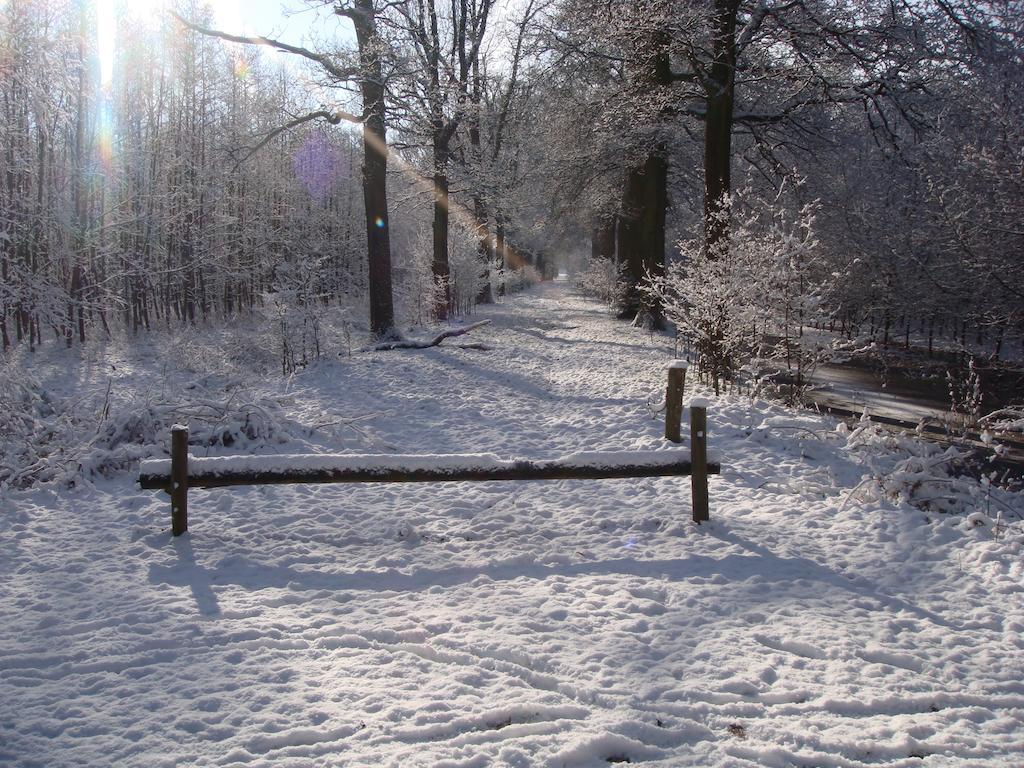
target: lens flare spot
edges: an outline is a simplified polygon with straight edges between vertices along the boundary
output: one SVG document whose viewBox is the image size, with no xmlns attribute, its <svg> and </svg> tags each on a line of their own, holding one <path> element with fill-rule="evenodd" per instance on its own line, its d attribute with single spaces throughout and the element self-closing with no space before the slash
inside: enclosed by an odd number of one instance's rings
<svg viewBox="0 0 1024 768">
<path fill-rule="evenodd" d="M 351 175 L 345 158 L 324 134 L 314 133 L 306 137 L 293 158 L 293 168 L 297 178 L 315 202 L 322 204 L 328 199 L 339 178 Z"/>
<path fill-rule="evenodd" d="M 97 137 L 97 149 L 100 162 L 104 171 L 108 173 L 113 171 L 114 148 L 114 126 L 112 109 L 108 103 L 102 103 L 99 110 Z"/>
<path fill-rule="evenodd" d="M 377 217 L 375 221 L 376 226 L 379 228 L 383 229 L 385 225 L 384 221 L 381 217 Z"/>
</svg>

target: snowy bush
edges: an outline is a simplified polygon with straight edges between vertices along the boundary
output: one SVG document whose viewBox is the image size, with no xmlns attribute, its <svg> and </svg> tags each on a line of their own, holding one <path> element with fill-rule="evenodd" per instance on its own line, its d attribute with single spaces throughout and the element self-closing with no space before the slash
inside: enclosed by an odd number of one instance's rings
<svg viewBox="0 0 1024 768">
<path fill-rule="evenodd" d="M 451 315 L 470 315 L 485 284 L 484 267 L 480 260 L 477 240 L 474 235 L 459 227 L 453 226 L 450 231 L 449 252 L 449 279 L 446 287 L 435 279 L 432 269 L 432 237 L 428 229 L 409 240 L 395 269 L 395 300 L 405 320 L 415 325 L 426 325 L 439 319 L 437 308 L 442 306 L 447 297 Z M 494 280 L 500 279 L 498 265 L 491 264 L 491 275 Z"/>
<path fill-rule="evenodd" d="M 760 205 L 746 214 L 732 213 L 729 239 L 709 252 L 698 239 L 680 241 L 680 258 L 669 265 L 664 276 L 649 276 L 644 289 L 663 305 L 666 317 L 695 352 L 701 372 L 719 392 L 753 356 L 766 354 L 785 362 L 789 381 L 786 400 L 798 400 L 807 384 L 809 370 L 829 352 L 826 345 L 804 333 L 804 324 L 817 307 L 817 286 L 813 276 L 817 245 L 813 232 L 815 204 L 804 205 L 794 219 L 777 200 L 775 205 Z M 740 208 L 738 199 L 721 209 Z"/>
<path fill-rule="evenodd" d="M 119 461 L 109 454 L 107 430 L 111 422 L 111 392 L 109 386 L 101 400 L 95 393 L 78 399 L 58 397 L 48 390 L 31 374 L 12 365 L 0 369 L 0 490 L 8 487 L 21 488 L 45 481 L 75 482 L 84 470 L 101 472 Z M 152 438 L 143 423 L 135 428 Z"/>
<path fill-rule="evenodd" d="M 846 437 L 846 450 L 857 455 L 868 470 L 859 483 L 847 494 L 844 504 L 884 500 L 898 504 L 907 504 L 923 511 L 970 515 L 975 526 L 981 518 L 997 520 L 1003 508 L 1019 516 L 1005 501 L 1019 492 L 1019 482 L 994 470 L 986 470 L 975 455 L 955 447 L 945 447 L 880 427 L 865 417 Z M 840 425 L 839 431 L 845 433 L 846 425 Z"/>
<path fill-rule="evenodd" d="M 497 284 L 502 294 L 512 294 L 520 292 L 540 282 L 542 276 L 532 265 L 525 265 L 516 269 L 500 269 L 497 274 Z"/>
<path fill-rule="evenodd" d="M 443 305 L 447 298 L 446 286 L 437 284 L 432 273 L 432 236 L 429 229 L 424 228 L 407 237 L 404 247 L 398 248 L 394 258 L 393 287 L 394 301 L 403 322 L 416 326 L 423 326 L 436 319 L 438 307 Z"/>
<path fill-rule="evenodd" d="M 1014 404 L 985 415 L 979 419 L 979 424 L 988 429 L 1005 432 L 1019 432 L 1024 433 L 1024 404 Z"/>
<path fill-rule="evenodd" d="M 164 455 L 170 442 L 170 427 L 177 422 L 190 425 L 190 444 L 210 449 L 227 448 L 253 451 L 268 446 L 307 440 L 317 428 L 304 426 L 285 414 L 285 399 L 257 397 L 237 380 L 207 375 L 184 387 L 184 391 L 173 394 L 163 391 L 126 398 L 109 383 L 104 392 L 95 391 L 80 398 L 61 398 L 48 391 L 38 380 L 17 366 L 9 364 L 0 369 L 0 488 L 23 488 L 42 482 L 73 484 L 84 478 L 103 476 L 126 469 L 141 458 Z"/>
<path fill-rule="evenodd" d="M 973 356 L 968 356 L 966 365 L 957 370 L 947 370 L 946 375 L 950 405 L 950 413 L 962 421 L 965 428 L 978 420 L 981 414 L 981 407 L 983 396 L 981 379 Z"/>
<path fill-rule="evenodd" d="M 612 308 L 618 310 L 624 303 L 628 290 L 628 282 L 625 277 L 625 267 L 607 259 L 595 259 L 590 261 L 585 270 L 579 273 L 576 282 L 577 287 L 585 294 L 597 298 Z"/>
<path fill-rule="evenodd" d="M 451 272 L 451 294 L 452 306 L 455 314 L 463 316 L 471 314 L 478 298 L 487 283 L 499 269 L 500 265 L 492 262 L 485 275 L 485 265 L 480 261 L 479 242 L 475 234 L 462 230 L 453 230 L 449 254 L 449 264 Z"/>
<path fill-rule="evenodd" d="M 932 443 L 912 439 L 881 428 L 864 418 L 848 437 L 847 448 L 854 451 L 862 451 L 871 471 L 847 496 L 846 502 L 886 499 L 894 503 L 907 503 L 924 510 L 955 512 L 971 508 L 976 499 L 977 482 L 970 480 L 958 482 L 956 476 L 966 462 L 967 454 L 954 448 L 943 449 Z M 878 460 L 888 452 L 900 456 L 894 463 L 883 465 Z"/>
<path fill-rule="evenodd" d="M 31 375 L 12 362 L 0 369 L 0 488 L 10 485 L 19 485 L 42 469 L 52 449 L 63 435 L 71 431 L 64 409 Z"/>
</svg>

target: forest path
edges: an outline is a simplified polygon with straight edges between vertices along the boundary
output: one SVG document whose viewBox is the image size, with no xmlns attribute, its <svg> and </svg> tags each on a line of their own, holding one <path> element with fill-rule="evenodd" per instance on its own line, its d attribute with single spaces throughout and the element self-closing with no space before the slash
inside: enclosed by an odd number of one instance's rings
<svg viewBox="0 0 1024 768">
<path fill-rule="evenodd" d="M 711 446 L 723 456 L 724 475 L 711 479 L 711 524 L 691 524 L 687 479 L 229 488 L 191 493 L 191 532 L 172 541 L 165 495 L 138 491 L 131 472 L 70 491 L 48 486 L 5 498 L 0 604 L 0 763 L 20 768 L 76 766 L 598 766 L 623 760 L 654 766 L 866 766 L 1015 765 L 1024 747 L 1024 622 L 1019 541 L 957 516 L 928 514 L 869 492 L 862 479 L 908 458 L 879 437 L 848 440 L 829 420 L 724 396 L 709 409 Z M 365 437 L 313 437 L 324 451 L 469 452 L 549 456 L 575 450 L 668 448 L 645 403 L 663 389 L 668 340 L 626 326 L 556 282 L 481 311 L 494 322 L 471 336 L 494 347 L 488 352 L 447 346 L 323 360 L 288 380 L 251 373 L 252 386 L 270 395 L 288 390 L 291 417 L 307 424 L 364 416 Z M 161 373 L 178 393 L 204 371 Z M 157 377 L 138 356 L 139 381 Z M 290 452 L 293 446 L 267 444 L 266 451 Z"/>
</svg>

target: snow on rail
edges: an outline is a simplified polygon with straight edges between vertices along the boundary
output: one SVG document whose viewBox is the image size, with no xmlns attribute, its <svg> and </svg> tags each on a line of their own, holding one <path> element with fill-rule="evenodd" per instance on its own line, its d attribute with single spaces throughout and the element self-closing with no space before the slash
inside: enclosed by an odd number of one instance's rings
<svg viewBox="0 0 1024 768">
<path fill-rule="evenodd" d="M 188 457 L 189 486 L 210 487 L 247 483 L 330 482 L 395 482 L 524 479 L 587 479 L 690 475 L 691 459 L 689 450 L 671 450 L 587 452 L 577 452 L 553 459 L 504 459 L 492 453 L 470 454 L 287 454 L 268 456 Z M 164 488 L 170 483 L 171 461 L 167 459 L 141 461 L 139 481 L 142 488 Z M 709 465 L 709 472 L 718 473 L 718 464 L 716 460 Z"/>
</svg>

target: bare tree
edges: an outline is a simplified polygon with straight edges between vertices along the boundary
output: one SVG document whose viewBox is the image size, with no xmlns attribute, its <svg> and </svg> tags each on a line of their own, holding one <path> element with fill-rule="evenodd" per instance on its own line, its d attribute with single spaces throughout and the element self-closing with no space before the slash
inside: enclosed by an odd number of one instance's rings
<svg viewBox="0 0 1024 768">
<path fill-rule="evenodd" d="M 451 3 L 448 13 L 434 0 L 404 0 L 395 5 L 402 30 L 411 43 L 415 67 L 407 95 L 412 102 L 406 112 L 408 128 L 413 134 L 425 134 L 432 153 L 433 210 L 432 267 L 437 297 L 435 313 L 439 319 L 446 319 L 451 309 L 449 249 L 449 235 L 451 212 L 449 166 L 452 156 L 452 144 L 462 123 L 470 114 L 471 77 L 476 79 L 481 48 L 493 0 Z"/>
<path fill-rule="evenodd" d="M 174 14 L 186 26 L 202 34 L 242 44 L 268 46 L 306 59 L 316 64 L 330 83 L 358 82 L 362 100 L 362 112 L 359 116 L 340 109 L 318 109 L 294 118 L 271 132 L 257 145 L 257 150 L 281 132 L 314 120 L 325 120 L 332 124 L 347 121 L 361 125 L 363 140 L 363 194 L 366 225 L 371 334 L 378 340 L 399 338 L 395 325 L 386 180 L 387 176 L 388 148 L 386 137 L 386 114 L 384 68 L 384 43 L 378 32 L 378 12 L 372 0 L 333 3 L 334 14 L 350 19 L 354 27 L 358 49 L 358 65 L 344 65 L 333 56 L 270 38 L 241 36 L 206 27 Z"/>
</svg>

